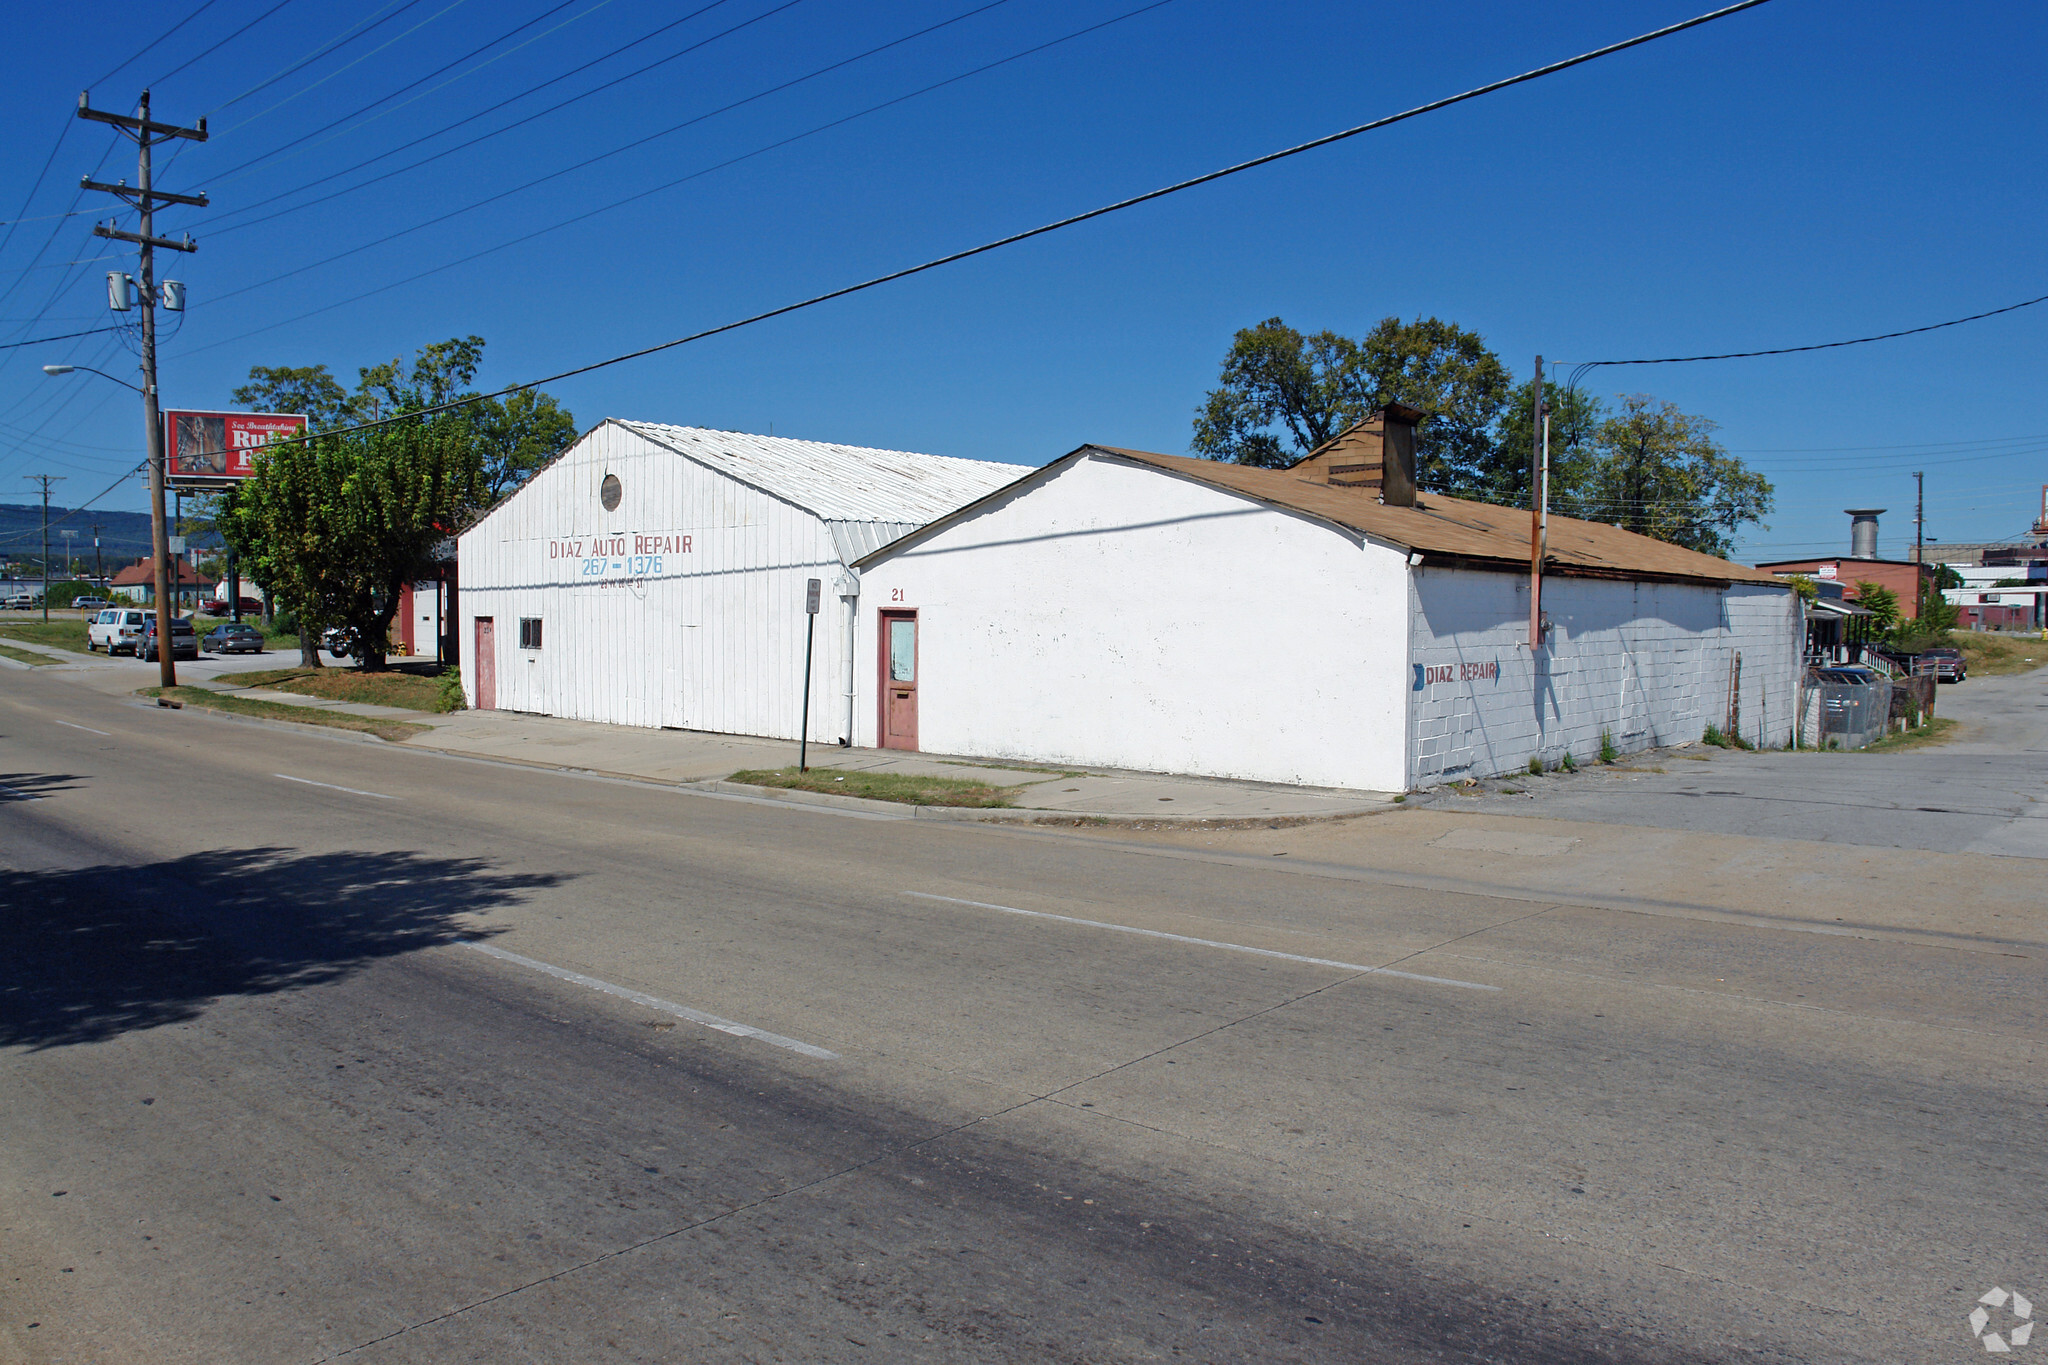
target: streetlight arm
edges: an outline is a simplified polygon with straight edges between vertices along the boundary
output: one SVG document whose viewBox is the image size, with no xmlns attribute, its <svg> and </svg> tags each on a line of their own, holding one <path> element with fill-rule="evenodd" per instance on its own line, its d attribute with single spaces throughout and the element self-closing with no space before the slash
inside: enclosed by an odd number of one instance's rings
<svg viewBox="0 0 2048 1365">
<path fill-rule="evenodd" d="M 42 366 L 46 374 L 56 376 L 71 373 L 77 370 L 83 370 L 103 377 L 129 388 L 139 394 L 145 393 L 142 388 L 91 366 L 73 365 L 66 364 L 60 365 L 53 365 Z"/>
</svg>

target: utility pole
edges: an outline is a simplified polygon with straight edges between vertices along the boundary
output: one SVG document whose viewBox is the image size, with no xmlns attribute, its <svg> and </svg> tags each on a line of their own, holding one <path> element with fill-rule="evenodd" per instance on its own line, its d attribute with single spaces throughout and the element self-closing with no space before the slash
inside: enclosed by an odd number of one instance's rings
<svg viewBox="0 0 2048 1365">
<path fill-rule="evenodd" d="M 1924 567 L 1924 472 L 1916 471 L 1913 476 L 1916 481 L 1916 510 L 1915 523 L 1916 531 L 1915 554 L 1916 576 L 1916 619 L 1926 611 L 1926 579 Z"/>
<path fill-rule="evenodd" d="M 207 207 L 206 195 L 182 195 L 155 190 L 152 181 L 152 149 L 155 144 L 178 138 L 204 142 L 208 135 L 203 117 L 194 130 L 150 121 L 150 92 L 142 92 L 137 117 L 91 109 L 88 92 L 80 92 L 78 117 L 108 124 L 134 138 L 139 148 L 139 186 L 109 185 L 83 177 L 80 188 L 112 193 L 140 210 L 140 232 L 130 233 L 106 224 L 95 225 L 94 235 L 138 244 L 140 261 L 141 360 L 155 573 L 157 631 L 161 686 L 176 686 L 172 628 L 173 617 L 165 515 L 165 449 L 158 397 L 155 339 L 156 287 L 153 252 L 156 247 L 189 253 L 197 249 L 189 235 L 181 242 L 154 236 L 154 207 L 161 202 Z"/>
<path fill-rule="evenodd" d="M 1543 358 L 1539 355 L 1535 360 L 1535 375 L 1533 383 L 1532 442 L 1530 461 L 1530 502 L 1531 520 L 1530 543 L 1530 571 L 1531 593 L 1529 636 L 1532 655 L 1542 647 L 1542 613 L 1541 608 L 1543 561 L 1545 556 L 1544 533 L 1544 515 L 1547 499 L 1544 485 L 1545 407 Z"/>
<path fill-rule="evenodd" d="M 49 618 L 49 521 L 48 514 L 51 483 L 64 481 L 65 476 L 35 475 L 25 475 L 26 479 L 39 482 L 42 504 L 42 540 L 41 573 L 43 621 L 47 622 Z"/>
<path fill-rule="evenodd" d="M 95 560 L 95 579 L 100 589 L 104 591 L 106 586 L 101 550 L 101 537 L 102 525 L 95 524 L 92 528 L 94 538 Z"/>
</svg>

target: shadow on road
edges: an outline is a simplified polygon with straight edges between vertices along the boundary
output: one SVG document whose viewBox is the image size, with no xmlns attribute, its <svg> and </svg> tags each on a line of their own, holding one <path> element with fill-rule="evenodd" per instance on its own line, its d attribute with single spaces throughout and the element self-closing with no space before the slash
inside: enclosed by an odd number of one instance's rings
<svg viewBox="0 0 2048 1365">
<path fill-rule="evenodd" d="M 290 990 L 331 982 L 372 961 L 487 933 L 465 920 L 563 880 L 552 874 L 497 874 L 475 859 L 426 857 L 404 852 L 355 852 L 309 855 L 276 848 L 211 851 L 153 864 L 0 872 L 0 1046 L 41 1049 L 96 1041 L 192 1018 L 216 998 Z"/>
<path fill-rule="evenodd" d="M 75 775 L 35 773 L 0 773 L 0 801 L 30 800 L 67 790 L 83 779 Z"/>
</svg>

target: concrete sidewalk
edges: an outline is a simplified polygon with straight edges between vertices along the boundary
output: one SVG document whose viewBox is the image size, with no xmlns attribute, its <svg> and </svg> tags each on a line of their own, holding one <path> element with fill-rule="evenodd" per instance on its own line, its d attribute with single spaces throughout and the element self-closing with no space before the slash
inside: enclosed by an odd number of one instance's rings
<svg viewBox="0 0 2048 1365">
<path fill-rule="evenodd" d="M 282 705 L 426 725 L 432 730 L 402 742 L 408 746 L 462 756 L 704 788 L 774 801 L 839 806 L 905 818 L 986 820 L 1063 818 L 1131 823 L 1250 822 L 1370 814 L 1394 808 L 1394 794 L 1047 765 L 1008 766 L 988 759 L 812 745 L 809 756 L 811 767 L 965 778 L 1021 788 L 1014 807 L 989 809 L 913 805 L 729 783 L 730 773 L 746 769 L 777 769 L 797 763 L 795 742 L 701 732 L 638 728 L 498 711 L 437 714 L 236 685 L 236 673 L 289 665 L 289 651 L 264 655 L 179 663 L 179 681 L 188 686 Z M 126 695 L 155 683 L 155 666 L 39 646 L 20 646 L 63 659 L 65 665 L 36 671 L 61 672 L 107 695 Z"/>
<path fill-rule="evenodd" d="M 908 805 L 725 782 L 735 770 L 783 768 L 798 761 L 795 742 L 700 732 L 644 729 L 496 711 L 466 711 L 445 715 L 405 714 L 405 718 L 435 726 L 405 744 L 452 754 L 702 787 L 803 804 L 829 804 L 917 818 L 996 819 L 1063 817 L 1174 822 L 1322 818 L 1390 810 L 1394 794 L 1284 786 L 1206 778 L 1029 765 L 1013 767 L 990 761 L 890 751 L 811 745 L 810 767 L 964 778 L 1023 788 L 1013 808 L 983 809 Z M 390 708 L 346 708 L 383 714 Z"/>
</svg>

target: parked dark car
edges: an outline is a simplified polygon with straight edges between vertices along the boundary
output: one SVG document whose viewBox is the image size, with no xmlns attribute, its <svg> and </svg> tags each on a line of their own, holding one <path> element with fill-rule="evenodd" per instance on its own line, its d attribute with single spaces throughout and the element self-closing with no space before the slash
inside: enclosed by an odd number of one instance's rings
<svg viewBox="0 0 2048 1365">
<path fill-rule="evenodd" d="M 199 656 L 199 641 L 192 622 L 186 618 L 173 618 L 171 625 L 171 654 L 173 659 L 196 660 Z M 134 647 L 138 657 L 146 661 L 157 661 L 158 655 L 157 618 L 152 614 L 147 618 L 142 635 Z"/>
<path fill-rule="evenodd" d="M 200 609 L 203 614 L 216 617 L 226 616 L 231 613 L 231 604 L 225 599 L 209 598 L 202 604 Z M 244 615 L 260 615 L 262 608 L 261 601 L 244 596 L 239 602 L 240 611 Z"/>
<path fill-rule="evenodd" d="M 265 648 L 264 636 L 255 627 L 242 623 L 227 623 L 215 627 L 202 640 L 202 647 L 209 653 L 262 653 Z"/>
<path fill-rule="evenodd" d="M 1930 666 L 1937 682 L 1963 682 L 1966 678 L 1966 663 L 1959 649 L 1943 647 L 1924 650 L 1919 656 L 1924 666 Z"/>
</svg>

